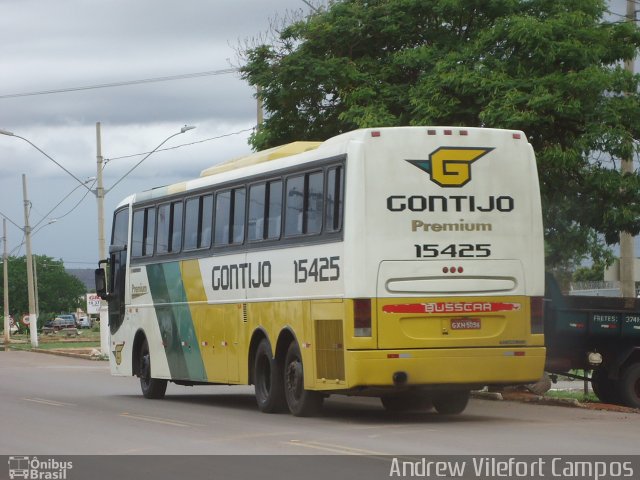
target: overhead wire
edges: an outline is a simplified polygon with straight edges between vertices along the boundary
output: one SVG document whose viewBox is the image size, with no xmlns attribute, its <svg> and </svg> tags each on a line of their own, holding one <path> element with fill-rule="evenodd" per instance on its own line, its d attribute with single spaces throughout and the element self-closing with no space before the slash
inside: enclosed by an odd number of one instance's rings
<svg viewBox="0 0 640 480">
<path fill-rule="evenodd" d="M 0 99 L 23 97 L 53 94 L 115 87 L 143 84 L 172 81 L 209 76 L 222 75 L 238 72 L 236 68 L 223 69 L 169 76 L 115 82 L 83 86 L 71 87 L 56 89 L 28 92 L 16 93 L 0 95 Z"/>
<path fill-rule="evenodd" d="M 156 150 L 156 153 L 164 151 L 173 150 L 187 146 L 203 143 L 210 141 L 219 139 L 252 131 L 256 128 L 252 127 L 248 128 L 234 132 L 191 142 L 169 147 L 164 148 Z M 145 155 L 147 155 L 152 152 L 144 152 L 140 153 L 132 154 L 117 157 L 105 158 L 104 161 L 106 167 L 106 163 L 111 161 L 135 157 Z"/>
</svg>

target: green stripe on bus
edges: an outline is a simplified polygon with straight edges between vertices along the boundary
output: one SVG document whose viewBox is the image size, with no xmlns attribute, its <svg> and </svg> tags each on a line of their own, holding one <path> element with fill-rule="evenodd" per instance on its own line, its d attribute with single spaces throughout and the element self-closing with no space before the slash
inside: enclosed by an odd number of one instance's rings
<svg viewBox="0 0 640 480">
<path fill-rule="evenodd" d="M 196 381 L 207 381 L 206 375 L 196 334 L 181 278 L 179 264 L 175 262 L 163 264 L 149 265 L 147 269 L 150 288 L 171 375 L 173 379 L 188 379 Z"/>
</svg>

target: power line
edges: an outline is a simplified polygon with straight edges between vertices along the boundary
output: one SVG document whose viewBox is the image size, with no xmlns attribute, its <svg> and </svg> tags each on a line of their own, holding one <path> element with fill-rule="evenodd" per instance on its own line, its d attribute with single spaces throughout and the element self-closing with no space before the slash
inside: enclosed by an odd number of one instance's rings
<svg viewBox="0 0 640 480">
<path fill-rule="evenodd" d="M 224 69 L 176 75 L 135 80 L 123 81 L 85 86 L 72 87 L 31 92 L 19 93 L 0 95 L 0 99 L 23 97 L 52 94 L 80 91 L 116 87 L 142 84 L 162 82 L 179 80 L 210 76 L 222 75 L 232 73 L 234 73 L 238 70 L 234 68 Z"/>
<path fill-rule="evenodd" d="M 201 140 L 196 141 L 156 150 L 156 152 L 166 151 L 173 150 L 187 146 L 189 146 L 206 142 L 231 136 L 252 131 L 254 130 L 254 127 L 249 128 L 226 134 Z M 133 154 L 116 157 L 108 158 L 104 158 L 105 164 L 110 161 L 123 159 L 135 157 L 149 154 L 151 152 L 143 152 L 141 153 Z"/>
</svg>

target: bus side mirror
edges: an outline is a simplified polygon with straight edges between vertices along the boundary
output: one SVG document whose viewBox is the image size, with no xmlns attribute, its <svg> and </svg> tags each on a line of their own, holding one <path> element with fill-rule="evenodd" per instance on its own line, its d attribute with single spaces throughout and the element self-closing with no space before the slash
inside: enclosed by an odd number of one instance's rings
<svg viewBox="0 0 640 480">
<path fill-rule="evenodd" d="M 99 263 L 99 268 L 95 270 L 94 274 L 95 276 L 95 280 L 96 292 L 99 297 L 107 301 L 112 297 L 107 291 L 106 272 L 105 268 L 100 267 L 103 263 L 108 264 L 109 260 L 101 260 Z"/>
<path fill-rule="evenodd" d="M 99 268 L 95 270 L 95 280 L 96 292 L 99 297 L 105 299 L 107 294 L 106 289 L 106 273 L 104 268 Z"/>
</svg>

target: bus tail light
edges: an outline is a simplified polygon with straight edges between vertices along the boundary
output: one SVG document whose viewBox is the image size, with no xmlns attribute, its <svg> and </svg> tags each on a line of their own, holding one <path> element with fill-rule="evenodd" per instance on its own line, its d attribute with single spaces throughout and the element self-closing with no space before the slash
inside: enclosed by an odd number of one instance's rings
<svg viewBox="0 0 640 480">
<path fill-rule="evenodd" d="M 353 299 L 354 319 L 354 337 L 371 337 L 372 332 L 371 325 L 371 299 Z"/>
<path fill-rule="evenodd" d="M 544 297 L 531 297 L 531 334 L 544 334 Z"/>
</svg>

